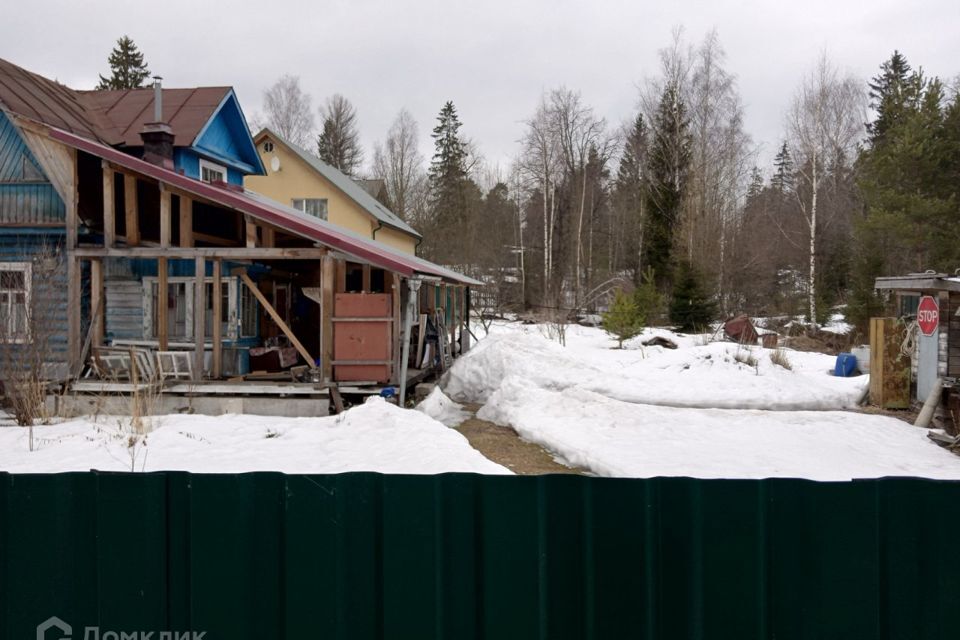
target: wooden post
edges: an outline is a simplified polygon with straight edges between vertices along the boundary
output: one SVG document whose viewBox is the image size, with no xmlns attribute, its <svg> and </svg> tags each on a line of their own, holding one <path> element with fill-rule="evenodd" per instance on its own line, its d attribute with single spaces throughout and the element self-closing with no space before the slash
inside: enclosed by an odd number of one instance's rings
<svg viewBox="0 0 960 640">
<path fill-rule="evenodd" d="M 168 329 L 167 325 L 168 307 L 168 262 L 167 258 L 158 258 L 158 287 L 157 302 L 155 311 L 157 314 L 157 333 L 159 348 L 162 352 L 168 350 Z"/>
<path fill-rule="evenodd" d="M 194 247 L 193 228 L 193 199 L 185 195 L 179 195 L 179 221 L 180 247 Z"/>
<path fill-rule="evenodd" d="M 203 379 L 205 324 L 205 261 L 203 257 L 196 257 L 195 263 L 194 306 L 193 315 L 194 325 L 193 334 L 195 347 L 194 356 L 193 379 L 198 381 Z"/>
<path fill-rule="evenodd" d="M 171 193 L 161 182 L 160 187 L 160 247 L 170 247 L 171 241 Z"/>
<path fill-rule="evenodd" d="M 103 210 L 104 246 L 108 248 L 115 246 L 116 231 L 115 210 L 115 195 L 114 186 L 115 174 L 108 162 L 104 160 L 102 164 Z"/>
<path fill-rule="evenodd" d="M 371 266 L 368 264 L 362 264 L 362 290 L 365 294 L 371 292 Z"/>
<path fill-rule="evenodd" d="M 103 265 L 101 259 L 93 259 L 90 261 L 91 273 L 91 292 L 90 303 L 92 316 L 91 319 L 91 343 L 93 347 L 98 347 L 102 345 L 104 334 L 104 284 Z"/>
<path fill-rule="evenodd" d="M 255 248 L 257 245 L 257 227 L 255 221 L 248 215 L 244 215 L 245 223 L 245 228 L 246 246 L 249 248 Z"/>
<path fill-rule="evenodd" d="M 126 234 L 127 246 L 139 246 L 140 240 L 138 209 L 137 180 L 135 175 L 124 174 L 124 205 Z"/>
<path fill-rule="evenodd" d="M 265 247 L 272 248 L 275 246 L 276 238 L 276 233 L 273 227 L 264 226 L 261 227 L 262 239 L 262 245 Z"/>
<path fill-rule="evenodd" d="M 215 379 L 222 377 L 222 328 L 221 324 L 222 310 L 222 261 L 219 259 L 214 259 L 212 268 L 213 282 L 212 293 L 213 297 L 212 306 L 212 378 Z"/>
<path fill-rule="evenodd" d="M 335 260 L 329 256 L 325 256 L 322 260 L 321 283 L 321 342 L 322 346 L 321 361 L 322 375 L 324 380 L 328 382 L 333 380 L 333 370 L 332 366 L 334 339 L 333 330 L 333 310 L 335 295 L 335 277 L 336 273 Z"/>
<path fill-rule="evenodd" d="M 402 317 L 401 296 L 401 280 L 399 274 L 393 272 L 392 277 L 392 313 L 393 317 L 392 330 L 392 337 L 393 351 L 392 358 L 394 363 L 393 370 L 393 384 L 399 384 L 400 372 L 402 368 L 401 357 L 402 353 L 401 330 Z M 414 295 L 412 291 L 407 295 Z"/>
<path fill-rule="evenodd" d="M 336 273 L 335 286 L 335 293 L 346 293 L 346 262 L 342 259 L 336 259 L 335 264 Z"/>
<path fill-rule="evenodd" d="M 68 191 L 69 195 L 65 204 L 66 241 L 68 290 L 67 294 L 68 310 L 68 356 L 70 371 L 78 372 L 82 366 L 81 357 L 81 274 L 81 267 L 79 259 L 74 254 L 78 241 L 78 197 L 77 154 L 76 150 L 71 150 L 72 167 L 71 180 Z"/>
</svg>

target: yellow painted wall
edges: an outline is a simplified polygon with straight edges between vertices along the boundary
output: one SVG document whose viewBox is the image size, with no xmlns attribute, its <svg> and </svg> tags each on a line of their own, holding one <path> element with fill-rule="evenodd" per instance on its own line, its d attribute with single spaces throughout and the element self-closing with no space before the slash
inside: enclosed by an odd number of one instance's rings
<svg viewBox="0 0 960 640">
<path fill-rule="evenodd" d="M 378 227 L 378 220 L 311 167 L 283 144 L 275 142 L 273 152 L 264 152 L 263 143 L 267 138 L 259 138 L 257 142 L 257 148 L 267 172 L 267 176 L 245 176 L 244 187 L 289 206 L 293 199 L 308 198 L 327 198 L 328 221 L 351 230 L 367 238 L 373 239 L 373 231 Z M 376 241 L 411 254 L 415 253 L 416 238 L 395 229 L 384 226 L 376 233 Z M 280 170 L 275 172 L 271 169 L 273 156 L 280 158 Z"/>
</svg>

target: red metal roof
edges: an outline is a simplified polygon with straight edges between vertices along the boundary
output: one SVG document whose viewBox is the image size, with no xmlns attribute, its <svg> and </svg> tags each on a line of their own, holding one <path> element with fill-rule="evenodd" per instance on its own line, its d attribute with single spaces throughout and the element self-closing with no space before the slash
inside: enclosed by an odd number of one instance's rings
<svg viewBox="0 0 960 640">
<path fill-rule="evenodd" d="M 275 202 L 252 192 L 236 191 L 202 182 L 132 156 L 111 147 L 67 131 L 51 128 L 50 137 L 65 144 L 177 188 L 193 195 L 241 212 L 291 233 L 351 255 L 361 260 L 410 277 L 420 274 L 437 277 L 459 284 L 478 285 L 482 284 L 466 276 L 414 256 L 400 252 L 382 244 L 370 240 L 315 217 Z"/>
</svg>

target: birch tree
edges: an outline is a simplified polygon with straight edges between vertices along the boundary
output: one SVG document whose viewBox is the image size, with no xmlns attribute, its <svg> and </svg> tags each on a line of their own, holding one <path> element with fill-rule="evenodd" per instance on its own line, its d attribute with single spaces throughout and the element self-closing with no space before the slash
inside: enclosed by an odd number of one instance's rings
<svg viewBox="0 0 960 640">
<path fill-rule="evenodd" d="M 850 76 L 842 76 L 823 53 L 815 67 L 803 80 L 797 90 L 787 114 L 786 125 L 791 154 L 796 163 L 797 177 L 802 184 L 796 190 L 801 215 L 808 234 L 807 304 L 810 323 L 815 330 L 817 326 L 817 263 L 818 241 L 823 229 L 830 222 L 820 218 L 818 204 L 828 167 L 842 165 L 853 157 L 866 120 L 864 92 L 859 81 Z"/>
<path fill-rule="evenodd" d="M 418 141 L 419 136 L 417 123 L 408 110 L 401 109 L 389 130 L 385 142 L 376 144 L 374 159 L 374 173 L 385 180 L 391 210 L 405 220 L 412 220 L 415 209 L 415 200 L 423 195 L 425 175 L 423 168 L 424 158 L 419 150 Z"/>
<path fill-rule="evenodd" d="M 287 141 L 301 147 L 306 147 L 311 139 L 315 125 L 311 105 L 311 97 L 301 90 L 299 77 L 285 74 L 263 93 L 265 124 Z"/>
</svg>

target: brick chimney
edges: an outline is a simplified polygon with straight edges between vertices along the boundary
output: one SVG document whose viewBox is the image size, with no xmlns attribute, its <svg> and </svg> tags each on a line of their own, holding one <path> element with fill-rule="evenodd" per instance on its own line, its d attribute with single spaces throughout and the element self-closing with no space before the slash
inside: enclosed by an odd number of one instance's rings
<svg viewBox="0 0 960 640">
<path fill-rule="evenodd" d="M 162 80 L 161 76 L 154 76 L 154 120 L 145 124 L 143 129 L 140 133 L 144 148 L 143 159 L 148 162 L 173 170 L 174 166 L 173 158 L 174 152 L 174 135 L 169 123 L 163 122 L 162 101 Z"/>
</svg>

